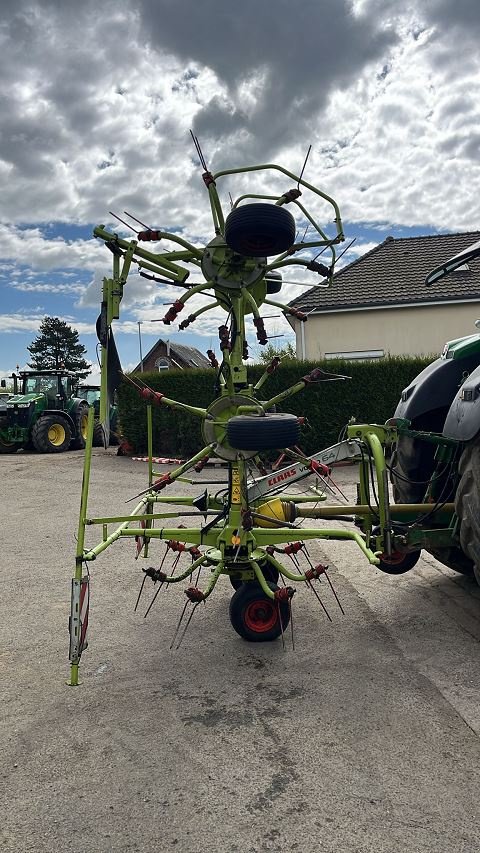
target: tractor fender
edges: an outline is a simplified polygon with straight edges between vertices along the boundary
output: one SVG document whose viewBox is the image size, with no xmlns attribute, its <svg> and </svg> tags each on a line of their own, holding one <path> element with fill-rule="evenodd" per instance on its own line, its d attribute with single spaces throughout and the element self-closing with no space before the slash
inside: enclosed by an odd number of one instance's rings
<svg viewBox="0 0 480 853">
<path fill-rule="evenodd" d="M 407 419 L 412 422 L 421 416 L 431 411 L 443 408 L 449 409 L 463 382 L 463 377 L 479 366 L 480 358 L 480 353 L 471 353 L 463 358 L 438 358 L 417 375 L 403 391 L 395 412 L 394 417 Z"/>
<path fill-rule="evenodd" d="M 447 414 L 443 430 L 443 435 L 463 442 L 471 441 L 480 430 L 480 365 L 470 374 L 461 386 L 454 399 Z"/>
<path fill-rule="evenodd" d="M 62 418 L 67 421 L 71 429 L 74 432 L 76 428 L 75 423 L 70 414 L 64 410 L 54 409 L 44 409 L 42 412 L 41 417 L 48 415 L 53 415 L 57 417 Z"/>
</svg>

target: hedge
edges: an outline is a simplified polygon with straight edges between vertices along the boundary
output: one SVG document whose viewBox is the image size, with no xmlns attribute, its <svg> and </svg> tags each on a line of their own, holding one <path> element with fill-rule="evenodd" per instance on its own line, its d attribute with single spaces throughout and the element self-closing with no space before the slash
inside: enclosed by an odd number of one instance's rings
<svg viewBox="0 0 480 853">
<path fill-rule="evenodd" d="M 293 384 L 316 367 L 352 377 L 347 381 L 324 382 L 307 386 L 305 390 L 284 401 L 278 409 L 306 417 L 310 425 L 302 429 L 301 447 L 307 453 L 313 453 L 336 442 L 341 430 L 352 416 L 359 422 L 382 423 L 393 415 L 402 390 L 432 359 L 416 357 L 389 357 L 380 361 L 354 362 L 337 361 L 315 362 L 284 361 L 274 374 L 270 376 L 261 389 L 261 399 L 266 400 Z M 200 420 L 189 414 L 172 410 L 165 406 L 153 408 L 153 454 L 187 458 L 203 447 L 200 429 Z M 144 373 L 140 375 L 144 383 L 168 397 L 206 408 L 214 398 L 213 386 L 216 372 L 212 369 Z M 146 404 L 130 383 L 124 382 L 118 390 L 119 418 L 123 434 L 137 453 L 146 453 L 147 446 Z M 264 370 L 263 365 L 252 365 L 249 370 L 249 379 L 254 385 Z"/>
</svg>

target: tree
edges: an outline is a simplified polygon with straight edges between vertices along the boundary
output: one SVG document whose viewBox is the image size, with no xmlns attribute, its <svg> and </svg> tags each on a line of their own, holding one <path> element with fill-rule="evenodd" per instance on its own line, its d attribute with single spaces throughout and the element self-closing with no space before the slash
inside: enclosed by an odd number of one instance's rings
<svg viewBox="0 0 480 853">
<path fill-rule="evenodd" d="M 39 335 L 27 348 L 32 357 L 28 366 L 36 370 L 63 369 L 78 372 L 82 379 L 90 373 L 90 365 L 83 357 L 87 350 L 79 341 L 78 332 L 63 321 L 55 317 L 45 317 L 40 326 Z"/>
<path fill-rule="evenodd" d="M 259 349 L 258 355 L 260 363 L 269 364 L 274 357 L 278 357 L 284 359 L 296 359 L 296 351 L 294 345 L 289 341 L 282 347 L 275 347 L 275 345 L 270 343 L 266 346 Z"/>
</svg>

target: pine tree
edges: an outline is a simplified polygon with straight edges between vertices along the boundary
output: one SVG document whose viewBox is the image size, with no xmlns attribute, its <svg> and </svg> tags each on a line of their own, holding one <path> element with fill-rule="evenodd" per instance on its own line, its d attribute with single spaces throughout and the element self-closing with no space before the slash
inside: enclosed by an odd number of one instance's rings
<svg viewBox="0 0 480 853">
<path fill-rule="evenodd" d="M 54 317 L 45 317 L 40 326 L 39 335 L 27 348 L 32 358 L 28 366 L 36 370 L 63 369 L 78 372 L 82 379 L 90 373 L 90 365 L 83 357 L 87 350 L 79 341 L 78 332 L 63 321 Z"/>
</svg>

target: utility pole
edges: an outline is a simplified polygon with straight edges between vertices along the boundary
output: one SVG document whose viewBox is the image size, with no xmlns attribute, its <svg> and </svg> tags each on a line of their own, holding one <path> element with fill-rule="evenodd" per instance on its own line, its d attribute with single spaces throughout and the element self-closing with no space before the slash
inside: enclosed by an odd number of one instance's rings
<svg viewBox="0 0 480 853">
<path fill-rule="evenodd" d="M 141 372 L 144 372 L 143 357 L 142 350 L 141 331 L 141 327 L 142 321 L 137 321 L 138 327 L 139 344 L 140 360 L 140 366 Z"/>
</svg>

